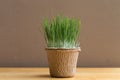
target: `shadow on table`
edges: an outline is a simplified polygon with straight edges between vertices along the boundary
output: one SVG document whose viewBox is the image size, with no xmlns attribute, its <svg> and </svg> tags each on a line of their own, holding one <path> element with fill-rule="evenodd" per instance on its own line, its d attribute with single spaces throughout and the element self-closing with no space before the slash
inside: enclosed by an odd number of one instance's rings
<svg viewBox="0 0 120 80">
<path fill-rule="evenodd" d="M 42 74 L 38 75 L 32 75 L 26 76 L 28 75 L 24 76 L 20 76 L 23 78 L 38 79 L 43 80 L 69 80 L 67 79 L 71 80 L 75 80 L 75 78 L 70 78 L 72 77 L 68 78 L 60 78 L 52 77 L 48 74 Z"/>
<path fill-rule="evenodd" d="M 32 75 L 28 77 L 39 78 L 51 78 L 51 76 L 47 74 L 42 74 L 38 75 Z"/>
</svg>

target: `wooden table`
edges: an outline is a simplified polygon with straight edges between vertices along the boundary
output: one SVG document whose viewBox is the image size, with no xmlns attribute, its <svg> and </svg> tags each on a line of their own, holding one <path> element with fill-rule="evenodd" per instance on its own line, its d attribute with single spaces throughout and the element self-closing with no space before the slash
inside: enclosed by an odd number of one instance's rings
<svg viewBox="0 0 120 80">
<path fill-rule="evenodd" d="M 0 80 L 120 80 L 120 68 L 79 68 L 77 69 L 77 73 L 75 77 L 71 78 L 52 78 L 49 76 L 49 72 L 48 68 L 0 68 Z"/>
</svg>

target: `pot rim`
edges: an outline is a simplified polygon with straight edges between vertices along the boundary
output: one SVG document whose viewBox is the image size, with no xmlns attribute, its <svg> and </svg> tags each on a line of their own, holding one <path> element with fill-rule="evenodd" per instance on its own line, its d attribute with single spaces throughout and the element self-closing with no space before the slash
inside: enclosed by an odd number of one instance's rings
<svg viewBox="0 0 120 80">
<path fill-rule="evenodd" d="M 45 50 L 76 50 L 81 51 L 81 48 L 80 47 L 74 48 L 47 48 L 49 47 L 45 48 Z"/>
</svg>

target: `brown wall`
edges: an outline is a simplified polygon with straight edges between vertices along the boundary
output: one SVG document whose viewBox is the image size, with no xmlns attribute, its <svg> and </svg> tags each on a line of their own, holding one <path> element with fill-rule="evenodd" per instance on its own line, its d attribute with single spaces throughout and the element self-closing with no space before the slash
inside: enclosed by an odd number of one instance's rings
<svg viewBox="0 0 120 80">
<path fill-rule="evenodd" d="M 67 16 L 76 17 L 80 18 L 82 22 L 81 29 L 80 39 L 82 51 L 79 57 L 78 64 L 78 66 L 99 66 L 103 67 L 110 66 L 108 67 L 117 66 L 115 67 L 120 66 L 120 0 L 0 0 L 0 66 L 47 66 L 47 60 L 45 50 L 44 51 L 45 46 L 43 36 L 44 35 L 38 31 L 39 27 L 42 27 L 41 24 L 44 17 L 48 17 L 53 16 L 58 14 L 62 14 Z"/>
</svg>

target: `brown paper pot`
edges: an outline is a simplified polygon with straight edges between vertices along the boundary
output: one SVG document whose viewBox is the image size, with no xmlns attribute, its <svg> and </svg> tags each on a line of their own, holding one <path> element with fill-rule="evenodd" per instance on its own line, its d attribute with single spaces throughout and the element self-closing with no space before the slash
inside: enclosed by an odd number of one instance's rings
<svg viewBox="0 0 120 80">
<path fill-rule="evenodd" d="M 78 56 L 79 54 L 80 48 L 74 49 L 50 49 L 48 48 L 46 49 L 47 53 L 49 66 L 50 74 L 52 77 L 73 77 L 74 76 L 76 72 L 76 68 Z"/>
</svg>

